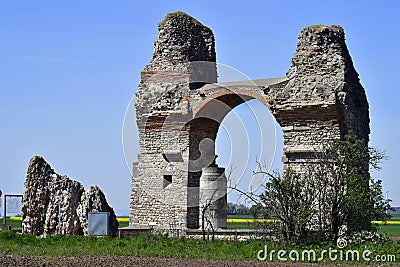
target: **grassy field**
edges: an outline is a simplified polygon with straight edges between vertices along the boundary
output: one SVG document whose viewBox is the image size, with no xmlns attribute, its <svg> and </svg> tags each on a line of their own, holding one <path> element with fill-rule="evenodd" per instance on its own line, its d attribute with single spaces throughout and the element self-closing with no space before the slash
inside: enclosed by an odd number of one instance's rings
<svg viewBox="0 0 400 267">
<path fill-rule="evenodd" d="M 230 229 L 250 229 L 254 228 L 254 223 L 250 221 L 244 222 L 239 221 L 239 220 L 244 219 L 252 219 L 252 215 L 228 215 L 228 219 L 227 228 Z M 379 228 L 378 232 L 382 234 L 384 234 L 388 236 L 400 236 L 400 224 L 394 224 L 390 224 L 390 222 L 398 222 L 400 223 L 400 215 L 398 214 L 392 216 L 392 217 L 388 222 L 388 224 L 379 224 Z"/>
<path fill-rule="evenodd" d="M 400 236 L 400 225 L 380 225 L 379 228 L 378 232 L 381 234 L 383 234 L 389 236 Z"/>
<path fill-rule="evenodd" d="M 297 250 L 301 255 L 302 251 L 313 249 L 318 256 L 324 253 L 322 251 L 336 246 L 330 243 L 307 246 L 299 246 L 291 244 L 265 242 L 260 240 L 238 241 L 217 240 L 213 241 L 204 241 L 199 239 L 179 238 L 169 238 L 165 235 L 149 236 L 144 235 L 137 237 L 129 237 L 121 239 L 108 237 L 95 237 L 73 236 L 56 235 L 51 237 L 40 238 L 27 234 L 17 234 L 11 231 L 0 232 L 0 255 L 44 256 L 57 257 L 102 256 L 130 256 L 174 258 L 212 259 L 217 260 L 232 260 L 239 261 L 248 260 L 257 261 L 257 253 L 262 250 L 267 246 L 269 250 Z M 400 250 L 400 243 L 391 241 L 383 241 L 376 244 L 370 243 L 366 243 L 358 245 L 350 244 L 347 248 L 353 250 L 358 250 L 361 256 L 366 247 L 371 251 L 372 255 L 397 255 Z M 331 262 L 327 256 L 320 261 L 327 263 Z M 278 259 L 273 258 L 274 262 Z M 311 262 L 306 259 L 305 262 Z M 349 261 L 355 263 L 361 262 Z"/>
<path fill-rule="evenodd" d="M 380 224 L 378 233 L 384 234 L 388 236 L 400 236 L 400 226 L 399 224 L 395 225 L 388 224 L 386 225 L 381 225 Z M 391 219 L 390 219 L 388 223 L 393 222 L 399 222 L 400 220 L 400 214 L 395 214 L 397 215 L 393 215 Z"/>
<path fill-rule="evenodd" d="M 231 219 L 252 219 L 252 215 L 228 215 L 228 221 L 227 225 L 228 229 L 250 229 L 254 228 L 254 222 L 231 222 L 230 218 Z M 379 225 L 379 233 L 384 234 L 390 236 L 400 236 L 400 224 L 393 225 L 388 224 L 386 225 Z M 11 217 L 7 217 L 7 224 L 13 228 L 21 228 L 21 222 L 20 218 Z M 123 227 L 128 226 L 129 222 L 128 218 L 118 218 L 119 223 L 119 227 Z M 394 215 L 389 221 L 389 223 L 392 221 L 396 222 L 400 222 L 400 215 Z M 1 224 L 3 222 L 1 219 Z"/>
<path fill-rule="evenodd" d="M 119 227 L 125 227 L 129 225 L 129 222 L 119 222 Z"/>
<path fill-rule="evenodd" d="M 125 227 L 129 225 L 129 218 L 128 218 L 122 217 L 124 218 L 117 218 L 119 225 L 119 227 Z"/>
<path fill-rule="evenodd" d="M 40 238 L 27 234 L 18 234 L 11 231 L 1 231 L 0 236 L 0 255 L 42 256 L 59 257 L 98 256 L 133 256 L 150 257 L 228 260 L 240 261 L 247 260 L 257 261 L 257 252 L 263 249 L 267 246 L 269 251 L 273 250 L 277 251 L 281 249 L 287 251 L 296 250 L 300 252 L 313 249 L 317 254 L 336 246 L 330 243 L 301 246 L 276 242 L 267 242 L 259 240 L 239 241 L 229 241 L 225 240 L 205 241 L 199 239 L 177 238 L 169 238 L 165 235 L 130 237 L 121 239 L 108 237 L 94 237 L 57 235 L 50 237 Z M 397 263 L 399 260 L 400 242 L 390 241 L 383 241 L 378 243 L 349 244 L 346 249 L 360 251 L 360 256 L 367 247 L 374 255 L 396 255 Z M 385 225 L 380 229 L 390 235 L 400 235 L 399 225 Z M 229 228 L 238 227 L 249 228 L 253 223 L 228 223 Z M 7 223 L 16 227 L 20 227 L 21 221 L 14 218 L 8 218 Z M 230 216 L 230 219 L 252 219 L 247 216 Z M 121 227 L 128 224 L 127 219 L 119 219 Z M 337 263 L 325 258 L 319 262 L 327 263 Z M 400 221 L 400 216 L 395 216 L 392 221 Z M 353 261 L 346 261 L 346 263 L 361 263 Z"/>
<path fill-rule="evenodd" d="M 400 221 L 400 214 L 394 214 L 396 215 L 392 215 L 392 218 L 388 221 Z"/>
<path fill-rule="evenodd" d="M 21 220 L 19 219 L 14 218 L 16 217 L 7 217 L 6 220 L 6 225 L 11 226 L 13 228 L 20 228 L 22 227 L 21 222 Z M 1 222 L 0 224 L 3 224 L 3 218 L 1 218 Z"/>
</svg>

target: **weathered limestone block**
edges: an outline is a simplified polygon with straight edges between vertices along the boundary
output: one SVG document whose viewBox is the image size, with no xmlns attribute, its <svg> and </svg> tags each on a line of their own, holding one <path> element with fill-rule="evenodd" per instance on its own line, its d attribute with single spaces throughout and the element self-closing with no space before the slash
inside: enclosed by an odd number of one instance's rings
<svg viewBox="0 0 400 267">
<path fill-rule="evenodd" d="M 89 191 L 85 192 L 83 186 L 78 182 L 70 179 L 66 176 L 62 176 L 56 173 L 44 159 L 39 156 L 35 156 L 30 161 L 24 186 L 24 190 L 22 206 L 22 228 L 24 233 L 31 233 L 37 235 L 52 235 L 58 233 L 59 228 L 61 234 L 87 234 L 87 212 L 94 211 L 103 211 L 110 212 L 110 223 L 111 233 L 116 236 L 118 225 L 114 211 L 107 203 L 104 194 L 96 187 L 92 187 Z"/>
<path fill-rule="evenodd" d="M 57 174 L 53 174 L 51 177 L 52 179 L 48 186 L 48 190 L 50 191 L 50 197 L 48 201 L 45 222 L 44 233 L 52 235 L 58 233 L 58 223 L 59 225 L 58 212 L 59 207 L 58 202 L 60 200 L 60 232 L 63 234 L 81 234 L 81 223 L 76 213 L 76 211 L 80 203 L 81 196 L 84 191 L 83 187 L 79 182 L 71 180 L 66 176 L 61 176 Z"/>
<path fill-rule="evenodd" d="M 22 206 L 22 228 L 25 233 L 31 233 L 37 235 L 42 235 L 44 232 L 47 208 L 50 197 L 49 184 L 52 179 L 52 175 L 56 175 L 50 165 L 41 157 L 35 156 L 30 161 L 24 186 L 24 190 Z"/>
<path fill-rule="evenodd" d="M 100 188 L 96 186 L 91 186 L 87 191 L 83 193 L 80 200 L 81 202 L 77 209 L 77 215 L 81 223 L 82 229 L 84 234 L 87 235 L 88 233 L 88 221 L 87 216 L 88 212 L 109 212 L 110 214 L 109 220 L 110 232 L 111 236 L 116 236 L 118 232 L 118 222 L 114 210 L 107 204 L 106 198 L 104 194 Z"/>
</svg>

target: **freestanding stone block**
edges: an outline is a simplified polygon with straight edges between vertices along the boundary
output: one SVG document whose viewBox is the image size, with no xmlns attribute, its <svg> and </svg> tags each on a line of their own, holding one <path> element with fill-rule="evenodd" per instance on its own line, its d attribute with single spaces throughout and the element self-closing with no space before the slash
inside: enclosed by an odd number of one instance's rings
<svg viewBox="0 0 400 267">
<path fill-rule="evenodd" d="M 30 161 L 25 182 L 22 206 L 22 229 L 24 233 L 30 233 L 36 235 L 50 235 L 57 234 L 59 227 L 61 234 L 87 234 L 87 216 L 88 212 L 92 212 L 101 211 L 110 212 L 110 228 L 112 236 L 116 236 L 118 229 L 118 223 L 114 211 L 108 204 L 102 191 L 97 187 L 92 187 L 86 192 L 80 183 L 70 179 L 66 176 L 61 176 L 55 172 L 47 162 L 40 156 L 35 156 Z M 60 220 L 59 217 L 59 206 L 60 208 Z"/>
<path fill-rule="evenodd" d="M 113 236 L 117 236 L 118 232 L 118 222 L 114 210 L 109 205 L 104 194 L 100 188 L 96 186 L 91 186 L 87 191 L 82 194 L 79 205 L 76 212 L 80 220 L 81 226 L 83 230 L 83 235 L 88 235 L 88 212 L 109 212 L 109 224 L 110 234 Z"/>
<path fill-rule="evenodd" d="M 290 167 L 301 172 L 305 165 L 314 163 L 313 156 L 327 142 L 333 139 L 342 138 L 347 134 L 358 136 L 368 143 L 369 137 L 369 123 L 368 104 L 364 90 L 360 83 L 345 43 L 344 32 L 340 26 L 326 26 L 318 25 L 305 28 L 300 34 L 297 48 L 292 61 L 292 65 L 285 77 L 217 84 L 214 37 L 211 30 L 184 12 L 169 13 L 159 25 L 159 33 L 151 62 L 141 73 L 141 80 L 136 96 L 136 110 L 140 150 L 138 161 L 133 164 L 132 192 L 130 207 L 130 224 L 146 225 L 154 222 L 161 228 L 199 228 L 200 208 L 202 202 L 201 181 L 207 174 L 207 170 L 213 166 L 215 157 L 215 141 L 219 126 L 223 119 L 234 107 L 251 99 L 257 99 L 270 109 L 283 130 L 284 138 L 284 167 Z M 222 211 L 214 214 L 227 214 Z M 221 182 L 221 188 L 227 188 Z"/>
</svg>

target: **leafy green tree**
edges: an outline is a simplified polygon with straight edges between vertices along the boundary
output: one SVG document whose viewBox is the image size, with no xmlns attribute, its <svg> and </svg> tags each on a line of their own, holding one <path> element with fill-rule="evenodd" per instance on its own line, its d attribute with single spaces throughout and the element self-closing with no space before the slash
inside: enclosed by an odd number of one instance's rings
<svg viewBox="0 0 400 267">
<path fill-rule="evenodd" d="M 234 203 L 228 202 L 227 205 L 227 214 L 230 215 L 235 215 L 236 213 L 236 204 Z"/>
<path fill-rule="evenodd" d="M 307 226 L 315 212 L 315 204 L 313 193 L 313 186 L 291 169 L 287 169 L 283 175 L 276 174 L 274 175 L 269 175 L 269 180 L 266 184 L 264 193 L 260 194 L 260 200 L 262 204 L 263 216 L 270 219 L 275 219 L 280 221 L 280 233 L 278 233 L 284 240 L 296 242 L 301 241 L 307 236 Z"/>
<path fill-rule="evenodd" d="M 303 242 L 310 237 L 320 239 L 337 239 L 341 229 L 347 229 L 347 235 L 364 230 L 371 231 L 377 231 L 371 223 L 372 220 L 387 220 L 390 216 L 387 212 L 390 208 L 390 200 L 383 198 L 382 182 L 373 180 L 370 175 L 369 168 L 379 169 L 379 163 L 385 158 L 384 154 L 375 149 L 367 147 L 362 140 L 347 135 L 343 140 L 335 140 L 326 145 L 322 151 L 316 152 L 312 159 L 301 175 L 288 168 L 283 175 L 278 173 L 270 174 L 259 163 L 259 170 L 255 173 L 262 173 L 268 176 L 269 180 L 266 184 L 264 193 L 260 195 L 258 204 L 253 210 L 267 218 L 274 218 L 280 220 L 280 236 L 287 241 Z"/>
<path fill-rule="evenodd" d="M 346 226 L 348 233 L 358 232 L 362 230 L 373 231 L 371 220 L 388 220 L 387 212 L 390 207 L 390 201 L 383 198 L 381 180 L 376 181 L 372 179 L 369 172 L 370 168 L 379 169 L 380 163 L 385 157 L 383 153 L 374 148 L 370 148 L 364 144 L 364 141 L 352 136 L 347 136 L 342 140 L 334 140 L 327 145 L 321 153 L 316 153 L 317 163 L 307 169 L 305 176 L 306 180 L 316 184 L 318 209 L 317 209 L 321 233 L 327 232 L 336 239 L 338 236 L 341 227 Z M 325 229 L 328 224 L 328 229 Z"/>
<path fill-rule="evenodd" d="M 239 204 L 228 202 L 227 211 L 228 215 L 251 215 L 250 208 L 249 208 L 243 204 Z"/>
</svg>

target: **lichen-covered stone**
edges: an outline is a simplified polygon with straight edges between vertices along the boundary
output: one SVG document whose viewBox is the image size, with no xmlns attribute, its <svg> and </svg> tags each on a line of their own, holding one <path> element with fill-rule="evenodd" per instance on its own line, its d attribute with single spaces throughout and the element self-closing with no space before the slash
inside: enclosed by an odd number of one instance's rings
<svg viewBox="0 0 400 267">
<path fill-rule="evenodd" d="M 165 17 L 159 24 L 158 29 L 158 36 L 155 42 L 153 56 L 150 62 L 143 71 L 169 71 L 186 70 L 187 62 L 206 61 L 215 62 L 216 60 L 214 35 L 211 30 L 192 17 L 185 13 L 177 11 L 179 12 L 168 13 Z"/>
<path fill-rule="evenodd" d="M 340 133 L 341 137 L 348 134 L 357 136 L 364 140 L 368 143 L 370 130 L 369 127 L 369 110 L 365 92 L 359 80 L 359 76 L 355 69 L 350 55 L 345 42 L 345 36 L 343 28 L 335 25 L 331 26 L 316 25 L 307 27 L 301 31 L 296 51 L 292 60 L 292 65 L 287 74 L 289 81 L 284 90 L 279 91 L 274 97 L 275 101 L 274 110 L 280 110 L 276 113 L 290 109 L 297 109 L 299 116 L 303 116 L 305 120 L 311 120 L 319 117 L 312 115 L 302 114 L 300 107 L 314 105 L 325 105 L 325 110 L 328 110 L 328 106 L 333 106 L 330 121 L 337 122 L 340 126 Z"/>
<path fill-rule="evenodd" d="M 114 210 L 107 204 L 106 198 L 104 194 L 100 188 L 96 186 L 91 186 L 87 191 L 83 193 L 80 200 L 80 204 L 77 209 L 77 216 L 79 217 L 84 234 L 87 235 L 88 233 L 88 221 L 87 216 L 88 212 L 110 212 L 109 221 L 110 233 L 112 236 L 116 236 L 118 232 L 118 222 Z"/>
<path fill-rule="evenodd" d="M 53 178 L 51 177 L 56 175 L 50 165 L 39 156 L 35 156 L 30 161 L 24 185 L 24 190 L 22 206 L 22 228 L 25 233 L 31 233 L 35 235 L 42 235 L 44 231 L 47 209 L 49 203 L 50 195 L 49 184 Z"/>
<path fill-rule="evenodd" d="M 46 215 L 45 220 L 44 234 L 54 234 L 58 232 L 58 223 L 59 225 L 58 212 L 59 207 L 58 202 L 60 200 L 60 232 L 63 234 L 80 234 L 81 223 L 76 211 L 80 203 L 80 199 L 84 189 L 82 185 L 78 182 L 70 179 L 66 176 L 61 176 L 57 174 L 53 174 L 51 177 L 51 181 L 48 185 L 47 189 L 50 193 L 50 197 L 48 200 Z"/>
<path fill-rule="evenodd" d="M 31 233 L 35 235 L 52 235 L 58 233 L 59 228 L 61 234 L 87 234 L 87 212 L 96 211 L 101 211 L 110 212 L 110 225 L 111 233 L 115 236 L 118 226 L 115 214 L 112 208 L 108 205 L 104 195 L 98 187 L 92 187 L 85 193 L 83 186 L 78 182 L 70 179 L 66 176 L 62 176 L 54 172 L 50 165 L 41 156 L 35 156 L 30 161 L 24 186 L 24 190 L 22 206 L 22 228 L 24 233 Z"/>
<path fill-rule="evenodd" d="M 301 171 L 302 166 L 308 162 L 307 158 L 312 158 L 311 154 L 321 149 L 323 145 L 333 139 L 342 138 L 346 135 L 356 136 L 368 143 L 370 130 L 369 125 L 369 110 L 365 92 L 361 84 L 345 42 L 345 36 L 342 27 L 335 25 L 331 26 L 318 25 L 307 27 L 302 30 L 298 38 L 298 44 L 292 60 L 292 64 L 287 74 L 288 81 L 285 88 L 273 89 L 268 92 L 269 105 L 275 117 L 282 128 L 284 135 L 284 153 L 285 165 Z"/>
<path fill-rule="evenodd" d="M 144 69 L 141 74 L 141 83 L 136 94 L 136 109 L 140 110 L 140 114 L 158 113 L 163 111 L 180 110 L 183 112 L 188 112 L 188 99 L 190 89 L 196 88 L 207 83 L 213 83 L 217 81 L 215 45 L 214 35 L 210 29 L 199 22 L 195 19 L 183 12 L 168 13 L 158 27 L 158 36 L 154 44 L 154 49 L 153 56 L 150 62 Z"/>
</svg>

